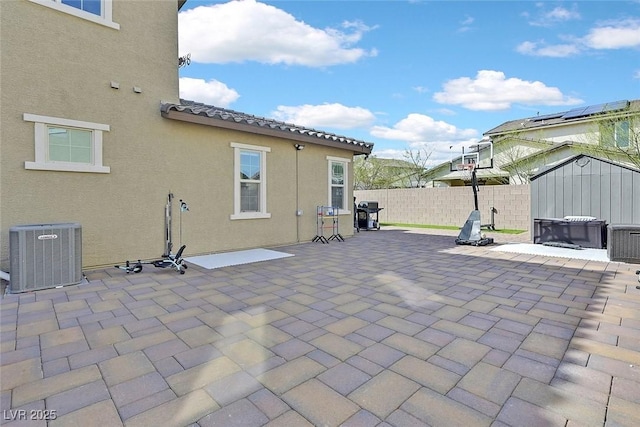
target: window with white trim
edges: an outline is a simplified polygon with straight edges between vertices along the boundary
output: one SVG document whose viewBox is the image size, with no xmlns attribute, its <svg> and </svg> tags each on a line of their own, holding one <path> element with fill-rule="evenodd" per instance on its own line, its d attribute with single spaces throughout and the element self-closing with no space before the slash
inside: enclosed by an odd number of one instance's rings
<svg viewBox="0 0 640 427">
<path fill-rule="evenodd" d="M 271 214 L 267 212 L 267 208 L 266 153 L 270 152 L 270 147 L 257 146 L 235 143 L 230 144 L 234 151 L 234 213 L 229 217 L 233 220 L 240 219 L 251 219 L 270 218 Z"/>
<path fill-rule="evenodd" d="M 102 150 L 103 132 L 111 130 L 109 125 L 45 116 L 24 113 L 23 120 L 34 123 L 35 139 L 35 161 L 25 161 L 25 169 L 36 170 L 105 173 L 110 173 L 110 167 L 103 165 L 103 155 Z"/>
<path fill-rule="evenodd" d="M 629 147 L 630 141 L 630 120 L 612 120 L 601 123 L 600 129 L 601 143 L 603 146 L 614 147 L 625 149 Z"/>
<path fill-rule="evenodd" d="M 28 0 L 34 3 L 44 6 L 72 15 L 115 29 L 119 29 L 119 24 L 112 21 L 112 6 L 113 0 Z"/>
<path fill-rule="evenodd" d="M 350 205 L 347 200 L 348 188 L 348 164 L 350 163 L 350 159 L 327 156 L 328 164 L 329 206 L 339 208 L 344 213 L 350 213 Z"/>
</svg>

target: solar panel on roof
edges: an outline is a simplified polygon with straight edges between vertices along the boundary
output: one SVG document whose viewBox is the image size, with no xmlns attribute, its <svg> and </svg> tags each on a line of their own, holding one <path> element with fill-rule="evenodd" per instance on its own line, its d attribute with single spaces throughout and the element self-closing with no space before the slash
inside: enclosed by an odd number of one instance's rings
<svg viewBox="0 0 640 427">
<path fill-rule="evenodd" d="M 589 115 L 596 114 L 603 112 L 606 104 L 597 104 L 599 105 L 590 106 L 586 108 L 583 112 L 584 117 L 585 116 Z"/>
<path fill-rule="evenodd" d="M 589 107 L 581 107 L 569 111 L 562 116 L 563 119 L 575 118 L 584 116 L 584 111 Z"/>
<path fill-rule="evenodd" d="M 593 106 L 581 107 L 571 110 L 563 115 L 562 118 L 565 119 L 577 118 L 602 113 L 617 111 L 622 110 L 628 108 L 629 104 L 629 100 L 623 100 L 614 102 L 594 105 Z"/>
<path fill-rule="evenodd" d="M 537 122 L 538 121 L 548 120 L 562 117 L 565 113 L 552 113 L 554 114 L 550 114 L 539 116 L 538 116 L 531 118 L 531 121 Z"/>
<path fill-rule="evenodd" d="M 627 100 L 621 100 L 623 101 L 618 101 L 606 104 L 603 110 L 603 112 L 610 112 L 625 109 L 629 106 L 629 101 Z"/>
</svg>

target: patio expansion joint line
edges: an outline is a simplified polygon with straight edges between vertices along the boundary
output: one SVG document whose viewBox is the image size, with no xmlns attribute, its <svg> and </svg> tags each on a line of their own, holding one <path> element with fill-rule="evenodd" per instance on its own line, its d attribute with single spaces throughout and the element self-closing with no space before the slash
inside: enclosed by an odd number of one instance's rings
<svg viewBox="0 0 640 427">
<path fill-rule="evenodd" d="M 604 415 L 603 426 L 604 427 L 607 425 L 607 418 L 612 394 L 613 382 L 614 376 L 611 376 L 609 390 L 607 399 L 607 403 L 605 407 L 605 411 Z"/>
</svg>

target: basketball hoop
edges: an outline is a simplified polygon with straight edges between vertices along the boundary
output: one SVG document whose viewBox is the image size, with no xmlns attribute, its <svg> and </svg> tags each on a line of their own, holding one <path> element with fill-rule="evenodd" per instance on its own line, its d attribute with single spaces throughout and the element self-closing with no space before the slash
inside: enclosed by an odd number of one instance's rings
<svg viewBox="0 0 640 427">
<path fill-rule="evenodd" d="M 461 163 L 456 165 L 457 172 L 461 172 L 462 176 L 465 181 L 471 181 L 472 179 L 472 173 L 476 166 L 476 164 L 472 162 L 470 163 Z"/>
</svg>

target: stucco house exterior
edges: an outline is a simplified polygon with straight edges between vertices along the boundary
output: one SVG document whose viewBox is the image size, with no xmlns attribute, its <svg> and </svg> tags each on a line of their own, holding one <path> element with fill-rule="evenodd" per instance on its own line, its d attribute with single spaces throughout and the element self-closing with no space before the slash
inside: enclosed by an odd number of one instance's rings
<svg viewBox="0 0 640 427">
<path fill-rule="evenodd" d="M 484 133 L 479 149 L 470 148 L 464 158 L 457 156 L 429 171 L 428 176 L 432 186 L 447 186 L 468 185 L 469 178 L 467 174 L 455 170 L 455 164 L 471 161 L 472 157 L 476 151 L 479 163 L 483 166 L 489 166 L 489 159 L 493 158 L 492 166 L 476 171 L 480 183 L 488 185 L 511 184 L 524 184 L 529 182 L 529 178 L 545 169 L 579 154 L 592 154 L 624 165 L 639 168 L 640 162 L 640 148 L 639 144 L 640 126 L 640 100 L 622 100 L 589 106 L 585 106 L 561 112 L 518 119 L 506 122 Z"/>
<path fill-rule="evenodd" d="M 179 99 L 178 52 L 178 11 L 184 0 L 150 1 L 104 0 L 97 2 L 69 2 L 62 0 L 0 1 L 2 51 L 0 105 L 0 270 L 9 269 L 9 229 L 16 225 L 78 222 L 82 227 L 82 251 L 84 268 L 113 265 L 127 259 L 154 259 L 163 253 L 165 238 L 165 205 L 169 194 L 188 203 L 190 210 L 180 217 L 180 234 L 174 208 L 173 234 L 175 243 L 187 244 L 185 254 L 192 255 L 259 247 L 268 247 L 310 240 L 316 235 L 316 206 L 340 206 L 341 235 L 352 236 L 353 157 L 371 153 L 373 144 L 312 129 Z"/>
</svg>

